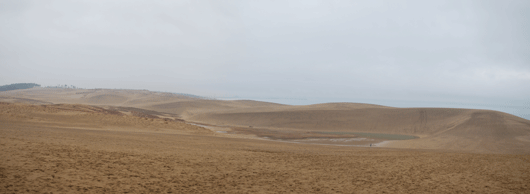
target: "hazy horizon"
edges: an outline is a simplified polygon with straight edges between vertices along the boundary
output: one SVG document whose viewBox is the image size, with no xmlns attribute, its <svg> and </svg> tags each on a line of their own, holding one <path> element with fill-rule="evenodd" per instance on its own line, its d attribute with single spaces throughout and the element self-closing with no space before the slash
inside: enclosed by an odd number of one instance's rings
<svg viewBox="0 0 530 194">
<path fill-rule="evenodd" d="M 14 1 L 0 0 L 0 85 L 27 82 L 33 82 L 47 86 L 66 84 L 86 88 L 120 88 L 185 93 L 223 99 L 248 99 L 290 104 L 308 104 L 343 101 L 409 107 L 452 106 L 456 108 L 487 107 L 530 119 L 530 37 L 527 32 L 530 27 L 530 1 L 524 1 L 319 1 L 135 1 L 66 1 L 58 0 L 44 1 L 30 0 Z"/>
</svg>

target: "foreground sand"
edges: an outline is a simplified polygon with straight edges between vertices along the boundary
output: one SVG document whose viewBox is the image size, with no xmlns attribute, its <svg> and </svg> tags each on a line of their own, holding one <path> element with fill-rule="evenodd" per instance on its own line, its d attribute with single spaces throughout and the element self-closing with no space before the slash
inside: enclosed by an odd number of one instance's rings
<svg viewBox="0 0 530 194">
<path fill-rule="evenodd" d="M 1 104 L 0 123 L 0 193 L 75 193 L 79 192 L 100 193 L 148 193 L 152 192 L 173 193 L 433 193 L 528 193 L 530 189 L 530 156 L 503 154 L 477 154 L 460 152 L 373 148 L 364 148 L 286 143 L 249 139 L 218 137 L 202 128 L 177 121 L 169 121 L 125 114 L 79 105 L 36 106 Z"/>
</svg>

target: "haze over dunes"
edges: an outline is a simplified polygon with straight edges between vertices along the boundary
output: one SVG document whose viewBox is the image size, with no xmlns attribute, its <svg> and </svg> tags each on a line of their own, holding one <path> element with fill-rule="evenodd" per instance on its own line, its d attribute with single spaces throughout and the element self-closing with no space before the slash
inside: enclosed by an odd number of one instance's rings
<svg viewBox="0 0 530 194">
<path fill-rule="evenodd" d="M 0 0 L 0 152 L 0 193 L 371 193 L 530 193 L 530 83 L 530 1 L 453 0 L 435 1 L 401 0 L 347 1 L 312 0 L 252 1 L 125 1 L 107 0 L 74 1 L 62 0 Z"/>
<path fill-rule="evenodd" d="M 112 90 L 106 89 L 84 90 L 35 88 L 31 89 L 5 92 L 1 93 L 4 98 L 10 97 L 27 98 L 40 101 L 58 103 L 69 103 L 139 108 L 172 114 L 177 118 L 188 121 L 216 126 L 252 128 L 249 133 L 256 133 L 259 129 L 266 130 L 271 130 L 281 133 L 294 131 L 303 132 L 366 132 L 370 133 L 412 135 L 420 138 L 408 140 L 393 141 L 384 145 L 388 147 L 454 150 L 485 153 L 530 153 L 530 121 L 509 114 L 496 111 L 486 110 L 439 108 L 396 108 L 369 104 L 347 103 L 332 103 L 301 106 L 296 106 L 254 101 L 235 101 L 211 100 L 196 98 L 175 94 L 154 92 L 138 90 Z"/>
</svg>

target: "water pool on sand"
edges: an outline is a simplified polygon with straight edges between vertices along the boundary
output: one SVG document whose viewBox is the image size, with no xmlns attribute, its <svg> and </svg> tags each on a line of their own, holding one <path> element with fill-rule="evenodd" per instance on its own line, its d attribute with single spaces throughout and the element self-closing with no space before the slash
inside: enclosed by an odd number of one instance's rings
<svg viewBox="0 0 530 194">
<path fill-rule="evenodd" d="M 378 139 L 391 140 L 406 140 L 419 138 L 420 137 L 408 135 L 394 134 L 371 133 L 361 132 L 314 132 L 317 133 L 325 134 L 348 135 L 355 135 L 359 137 L 370 138 Z"/>
</svg>

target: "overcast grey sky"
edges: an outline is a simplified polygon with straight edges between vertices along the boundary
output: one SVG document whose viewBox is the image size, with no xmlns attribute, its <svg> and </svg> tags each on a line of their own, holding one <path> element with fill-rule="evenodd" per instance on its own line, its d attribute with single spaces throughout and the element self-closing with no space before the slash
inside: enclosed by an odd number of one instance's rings
<svg viewBox="0 0 530 194">
<path fill-rule="evenodd" d="M 0 0 L 0 85 L 21 82 L 33 82 L 45 85 L 65 84 L 88 88 L 124 88 L 189 93 L 198 95 L 224 97 L 325 99 L 318 102 L 336 99 L 367 100 L 452 101 L 456 102 L 482 100 L 494 103 L 492 100 L 530 102 L 530 0 L 414 1 L 403 0 L 373 1 L 304 0 L 300 1 L 259 0 L 237 1 L 169 1 L 97 0 L 77 1 L 35 0 Z"/>
</svg>

